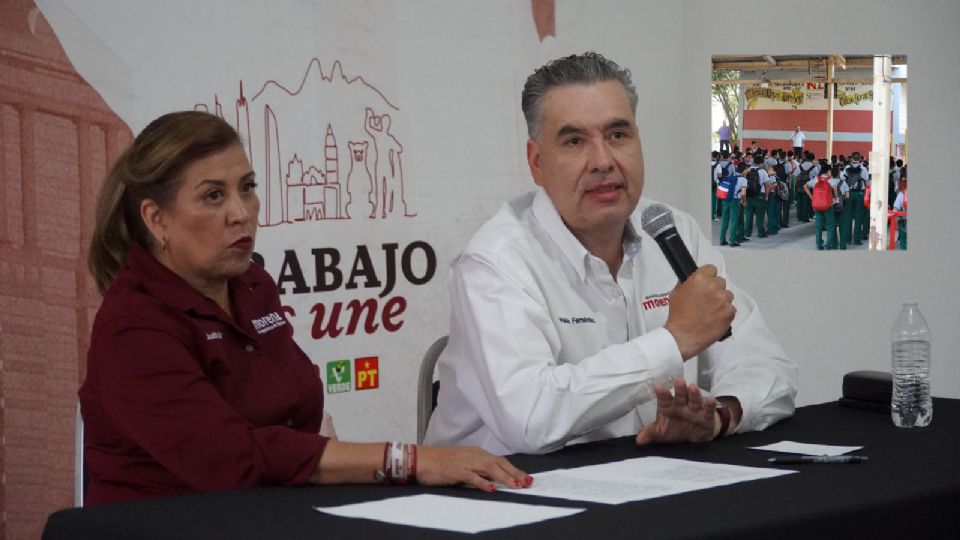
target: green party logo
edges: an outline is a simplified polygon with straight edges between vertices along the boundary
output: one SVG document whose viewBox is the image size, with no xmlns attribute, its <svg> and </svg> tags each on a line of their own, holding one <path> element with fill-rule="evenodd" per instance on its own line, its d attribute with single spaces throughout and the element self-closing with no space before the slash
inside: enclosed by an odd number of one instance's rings
<svg viewBox="0 0 960 540">
<path fill-rule="evenodd" d="M 326 374 L 327 390 L 328 394 L 332 394 L 348 392 L 352 390 L 351 377 L 350 361 L 346 359 L 342 360 L 332 361 L 326 363 Z"/>
</svg>

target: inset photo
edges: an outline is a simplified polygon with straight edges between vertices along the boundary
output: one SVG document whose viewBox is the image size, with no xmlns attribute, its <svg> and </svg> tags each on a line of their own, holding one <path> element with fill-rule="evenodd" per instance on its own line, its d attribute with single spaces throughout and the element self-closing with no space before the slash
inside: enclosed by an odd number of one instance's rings
<svg viewBox="0 0 960 540">
<path fill-rule="evenodd" d="M 771 250 L 775 249 L 869 251 L 907 250 L 908 199 L 907 59 L 906 55 L 779 55 L 712 55 L 711 110 L 710 213 L 713 244 L 725 250 Z"/>
</svg>

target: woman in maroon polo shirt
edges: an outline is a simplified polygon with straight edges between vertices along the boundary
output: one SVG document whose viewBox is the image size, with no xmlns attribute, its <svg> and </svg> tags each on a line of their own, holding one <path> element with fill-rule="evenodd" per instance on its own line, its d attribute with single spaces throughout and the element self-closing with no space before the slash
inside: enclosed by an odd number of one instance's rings
<svg viewBox="0 0 960 540">
<path fill-rule="evenodd" d="M 168 114 L 149 123 L 115 164 L 99 192 L 88 265 L 104 297 L 93 327 L 86 378 L 79 393 L 86 435 L 87 504 L 93 504 L 270 484 L 405 482 L 414 480 L 430 485 L 465 483 L 493 491 L 495 481 L 511 487 L 529 486 L 533 479 L 503 459 L 476 448 L 438 448 L 392 443 L 345 443 L 319 434 L 323 415 L 323 389 L 315 367 L 293 340 L 291 327 L 282 314 L 277 287 L 268 274 L 250 261 L 256 233 L 259 206 L 254 175 L 236 130 L 214 115 L 193 111 Z"/>
</svg>

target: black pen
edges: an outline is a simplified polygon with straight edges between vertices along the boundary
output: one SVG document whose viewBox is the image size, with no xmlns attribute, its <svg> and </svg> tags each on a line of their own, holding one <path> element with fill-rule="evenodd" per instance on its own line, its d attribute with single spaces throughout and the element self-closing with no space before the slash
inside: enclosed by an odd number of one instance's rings
<svg viewBox="0 0 960 540">
<path fill-rule="evenodd" d="M 802 464 L 811 463 L 834 464 L 857 464 L 862 463 L 868 460 L 868 456 L 849 456 L 845 455 L 837 456 L 819 456 L 801 455 L 799 456 L 792 456 L 774 457 L 768 458 L 768 462 L 778 464 Z"/>
</svg>

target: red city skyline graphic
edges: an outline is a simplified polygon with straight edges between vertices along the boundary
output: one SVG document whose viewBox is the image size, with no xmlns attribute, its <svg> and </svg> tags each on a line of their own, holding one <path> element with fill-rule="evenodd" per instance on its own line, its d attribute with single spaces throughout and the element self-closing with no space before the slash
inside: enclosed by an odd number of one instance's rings
<svg viewBox="0 0 960 540">
<path fill-rule="evenodd" d="M 407 205 L 402 159 L 403 147 L 396 133 L 391 112 L 400 110 L 381 91 L 360 75 L 347 77 L 339 60 L 334 61 L 328 74 L 324 72 L 319 59 L 312 58 L 295 90 L 270 78 L 249 98 L 245 95 L 243 81 L 239 81 L 239 95 L 235 102 L 235 126 L 246 142 L 248 155 L 259 179 L 258 194 L 261 199 L 260 226 L 274 226 L 304 221 L 345 220 L 361 217 L 371 219 L 408 218 L 417 216 Z M 214 95 L 214 113 L 225 119 L 219 95 Z M 201 102 L 194 109 L 210 111 Z M 255 120 L 261 114 L 262 122 L 251 121 L 251 109 Z M 342 166 L 345 158 L 349 166 Z"/>
</svg>

